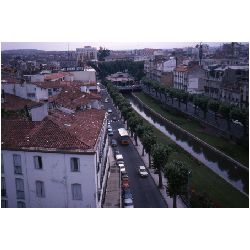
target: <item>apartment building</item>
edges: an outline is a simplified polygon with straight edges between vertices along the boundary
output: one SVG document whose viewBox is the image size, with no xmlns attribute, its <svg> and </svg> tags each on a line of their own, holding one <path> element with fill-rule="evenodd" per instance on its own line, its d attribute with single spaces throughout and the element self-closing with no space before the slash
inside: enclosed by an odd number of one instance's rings
<svg viewBox="0 0 250 250">
<path fill-rule="evenodd" d="M 203 79 L 205 75 L 205 71 L 198 65 L 180 65 L 175 68 L 173 72 L 174 78 L 174 88 L 180 89 L 190 93 L 200 93 L 204 91 L 204 84 Z"/>
<path fill-rule="evenodd" d="M 107 158 L 108 144 L 106 128 L 107 118 L 105 111 L 96 109 L 90 109 L 71 114 L 56 110 L 52 110 L 49 115 L 41 121 L 33 121 L 24 117 L 12 117 L 2 118 L 2 125 L 1 129 L 2 135 L 1 143 L 2 147 L 1 154 L 1 206 L 14 208 L 19 207 L 43 208 L 48 207 L 101 207 L 103 197 L 107 178 Z"/>
</svg>

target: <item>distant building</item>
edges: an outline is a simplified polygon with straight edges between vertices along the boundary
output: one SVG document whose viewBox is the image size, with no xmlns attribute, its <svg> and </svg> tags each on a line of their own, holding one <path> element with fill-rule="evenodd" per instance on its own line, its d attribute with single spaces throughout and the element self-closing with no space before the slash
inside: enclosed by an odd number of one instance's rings
<svg viewBox="0 0 250 250">
<path fill-rule="evenodd" d="M 97 58 L 97 49 L 93 47 L 89 46 L 84 46 L 84 48 L 76 48 L 76 52 L 77 62 L 83 63 L 83 62 L 95 60 L 96 62 Z"/>
<path fill-rule="evenodd" d="M 112 84 L 118 87 L 122 87 L 135 84 L 134 79 L 135 78 L 131 76 L 127 73 L 119 72 L 116 73 L 108 76 L 105 78 L 112 83 L 114 83 Z"/>
<path fill-rule="evenodd" d="M 204 79 L 204 88 L 205 94 L 212 98 L 231 104 L 243 106 L 248 106 L 248 99 L 249 77 L 249 66 L 224 66 L 220 67 L 216 66 L 211 66 L 206 72 Z"/>
<path fill-rule="evenodd" d="M 204 83 L 202 79 L 203 79 L 205 75 L 205 71 L 198 65 L 186 66 L 188 65 L 178 65 L 174 71 L 174 88 L 178 89 L 183 90 L 190 93 L 200 93 L 204 91 Z"/>
</svg>

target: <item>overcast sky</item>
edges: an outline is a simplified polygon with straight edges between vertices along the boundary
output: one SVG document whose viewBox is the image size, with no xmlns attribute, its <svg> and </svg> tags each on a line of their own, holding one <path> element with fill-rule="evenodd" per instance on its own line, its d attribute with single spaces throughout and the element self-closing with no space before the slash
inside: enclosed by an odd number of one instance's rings
<svg viewBox="0 0 250 250">
<path fill-rule="evenodd" d="M 141 42 L 136 43 L 136 42 L 127 43 L 118 42 L 114 43 L 110 42 L 77 42 L 79 43 L 55 42 L 1 42 L 1 50 L 22 49 L 29 49 L 52 50 L 68 50 L 68 44 L 69 46 L 69 50 L 74 50 L 81 47 L 88 45 L 93 46 L 99 48 L 100 46 L 105 47 L 109 49 L 115 50 L 130 49 L 156 48 L 168 49 L 171 48 L 178 48 L 190 46 L 194 46 L 199 42 L 189 42 L 185 43 L 177 42 L 150 42 L 145 43 Z M 209 46 L 218 46 L 223 43 L 211 43 L 210 41 Z"/>
</svg>

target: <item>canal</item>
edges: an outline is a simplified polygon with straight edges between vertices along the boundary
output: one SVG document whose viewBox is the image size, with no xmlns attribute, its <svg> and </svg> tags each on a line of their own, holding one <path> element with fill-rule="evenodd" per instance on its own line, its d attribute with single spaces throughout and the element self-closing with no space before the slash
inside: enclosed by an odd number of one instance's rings
<svg viewBox="0 0 250 250">
<path fill-rule="evenodd" d="M 158 129 L 172 140 L 187 152 L 208 167 L 217 174 L 236 188 L 243 193 L 248 195 L 249 191 L 249 171 L 240 167 L 236 165 L 228 159 L 192 138 L 179 129 L 174 127 L 170 124 L 163 120 L 157 117 L 156 115 L 146 108 L 132 96 L 126 96 L 128 97 L 133 109 L 151 124 Z"/>
</svg>

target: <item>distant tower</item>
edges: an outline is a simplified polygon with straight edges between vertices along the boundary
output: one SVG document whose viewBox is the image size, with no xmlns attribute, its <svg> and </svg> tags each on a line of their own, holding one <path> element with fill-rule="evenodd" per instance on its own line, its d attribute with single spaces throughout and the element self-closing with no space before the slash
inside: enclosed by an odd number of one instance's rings
<svg viewBox="0 0 250 250">
<path fill-rule="evenodd" d="M 197 48 L 199 49 L 199 64 L 201 65 L 202 58 L 203 54 L 203 46 L 201 42 L 199 43 L 201 44 L 197 44 L 196 47 Z"/>
</svg>

